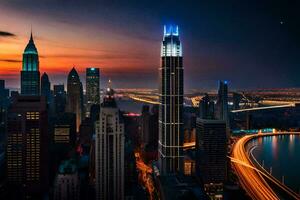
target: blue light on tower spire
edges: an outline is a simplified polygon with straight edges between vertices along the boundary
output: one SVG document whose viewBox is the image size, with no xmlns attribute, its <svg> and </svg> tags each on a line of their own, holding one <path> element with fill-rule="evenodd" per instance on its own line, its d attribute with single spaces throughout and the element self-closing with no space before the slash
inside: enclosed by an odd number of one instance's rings
<svg viewBox="0 0 300 200">
<path fill-rule="evenodd" d="M 177 25 L 165 25 L 164 28 L 164 35 L 162 44 L 161 49 L 161 56 L 171 56 L 173 57 L 182 56 L 182 49 L 181 44 L 179 38 L 179 29 Z"/>
<path fill-rule="evenodd" d="M 175 36 L 179 36 L 179 29 L 177 25 L 176 26 L 174 25 L 164 25 L 164 36 L 174 35 Z"/>
</svg>

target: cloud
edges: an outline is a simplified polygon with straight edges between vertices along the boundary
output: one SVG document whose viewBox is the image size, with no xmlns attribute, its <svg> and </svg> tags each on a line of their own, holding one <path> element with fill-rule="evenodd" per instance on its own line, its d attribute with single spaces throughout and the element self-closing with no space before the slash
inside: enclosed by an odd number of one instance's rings
<svg viewBox="0 0 300 200">
<path fill-rule="evenodd" d="M 0 37 L 15 37 L 16 35 L 12 33 L 4 31 L 0 31 Z"/>
<path fill-rule="evenodd" d="M 4 62 L 13 63 L 18 63 L 23 62 L 21 60 L 13 59 L 0 59 L 0 62 Z"/>
</svg>

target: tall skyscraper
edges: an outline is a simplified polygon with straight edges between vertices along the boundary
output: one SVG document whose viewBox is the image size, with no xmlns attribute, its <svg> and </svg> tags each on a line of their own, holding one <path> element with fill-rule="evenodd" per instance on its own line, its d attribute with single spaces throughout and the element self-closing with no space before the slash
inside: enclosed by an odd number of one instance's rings
<svg viewBox="0 0 300 200">
<path fill-rule="evenodd" d="M 226 178 L 227 166 L 226 161 L 227 157 L 227 149 L 226 122 L 223 120 L 219 120 L 203 119 L 197 118 L 197 122 L 196 147 L 197 156 L 196 165 L 196 171 L 199 176 L 201 176 L 203 182 L 206 189 L 210 190 L 215 187 L 221 186 L 221 190 Z"/>
<path fill-rule="evenodd" d="M 23 54 L 23 62 L 21 73 L 21 95 L 39 95 L 40 93 L 40 81 L 39 62 L 39 58 L 37 49 L 34 43 L 33 37 L 31 33 L 29 42 L 26 47 Z"/>
<path fill-rule="evenodd" d="M 47 124 L 48 126 L 47 108 L 45 97 L 37 96 L 18 96 L 9 109 L 7 125 L 7 173 L 8 181 L 14 189 L 21 192 L 14 195 L 20 195 L 24 198 L 29 199 L 42 199 L 43 193 L 47 189 L 48 185 L 48 140 L 49 142 Z"/>
<path fill-rule="evenodd" d="M 90 112 L 91 106 L 97 104 L 99 105 L 100 103 L 100 75 L 99 68 L 87 68 L 86 71 L 86 94 L 87 104 L 86 115 L 89 116 L 90 116 Z"/>
<path fill-rule="evenodd" d="M 43 75 L 41 77 L 41 95 L 46 97 L 47 103 L 50 103 L 51 97 L 51 84 L 49 80 L 49 78 L 47 74 L 48 73 L 43 73 Z"/>
<path fill-rule="evenodd" d="M 160 79 L 159 94 L 160 105 L 159 110 L 159 166 L 161 174 L 167 174 L 176 172 L 182 170 L 183 134 L 183 100 L 184 90 L 182 50 L 181 44 L 179 38 L 179 33 L 178 26 L 164 26 L 164 35 L 161 47 L 161 68 L 159 68 Z"/>
<path fill-rule="evenodd" d="M 229 128 L 228 105 L 228 88 L 227 81 L 219 81 L 219 85 L 217 101 L 217 119 L 223 120 L 226 122 L 227 128 Z"/>
<path fill-rule="evenodd" d="M 79 127 L 83 118 L 83 113 L 84 115 L 83 108 L 83 88 L 78 74 L 74 67 L 73 67 L 68 76 L 67 85 L 67 106 L 66 111 L 68 112 L 75 113 L 76 115 L 76 130 L 79 131 Z"/>
<path fill-rule="evenodd" d="M 114 91 L 108 87 L 106 95 L 100 109 L 100 120 L 96 124 L 95 156 L 96 162 L 95 166 L 96 180 L 96 199 L 100 200 L 120 200 L 124 199 L 124 125 L 120 117 L 120 114 L 114 98 Z"/>
</svg>

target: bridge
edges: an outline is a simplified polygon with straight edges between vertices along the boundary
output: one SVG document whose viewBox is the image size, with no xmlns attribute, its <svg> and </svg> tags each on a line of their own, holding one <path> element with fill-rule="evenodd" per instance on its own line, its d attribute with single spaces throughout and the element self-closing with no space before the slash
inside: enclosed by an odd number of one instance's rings
<svg viewBox="0 0 300 200">
<path fill-rule="evenodd" d="M 290 104 L 282 105 L 269 106 L 259 107 L 249 108 L 234 110 L 230 111 L 233 113 L 247 112 L 251 111 L 266 110 L 270 109 L 283 108 L 288 108 L 297 106 L 293 103 Z"/>
<path fill-rule="evenodd" d="M 279 181 L 275 178 L 269 173 L 257 162 L 254 164 L 249 157 L 249 150 L 246 150 L 246 144 L 250 141 L 257 138 L 266 136 L 289 135 L 300 135 L 300 132 L 274 132 L 276 133 L 255 134 L 251 135 L 247 135 L 239 139 L 235 144 L 232 151 L 230 158 L 234 171 L 235 171 L 241 185 L 252 199 L 260 200 L 261 199 L 280 199 L 278 195 L 274 190 L 275 187 L 279 192 L 284 195 L 286 199 L 300 199 L 300 195 L 295 192 Z"/>
</svg>

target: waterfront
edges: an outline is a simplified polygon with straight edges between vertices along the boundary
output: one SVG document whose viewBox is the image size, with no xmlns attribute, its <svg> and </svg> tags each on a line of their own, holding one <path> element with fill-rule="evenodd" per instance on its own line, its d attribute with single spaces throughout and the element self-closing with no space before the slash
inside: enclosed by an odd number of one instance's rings
<svg viewBox="0 0 300 200">
<path fill-rule="evenodd" d="M 254 146 L 252 153 L 255 158 L 267 171 L 271 171 L 272 175 L 289 187 L 299 194 L 300 186 L 300 175 L 299 171 L 300 165 L 300 135 L 281 135 L 279 136 L 271 136 L 261 137 L 252 141 L 249 145 Z"/>
<path fill-rule="evenodd" d="M 118 100 L 117 98 L 117 103 L 119 108 L 120 108 L 121 111 L 130 112 L 134 113 L 141 114 L 143 105 L 149 105 L 150 109 L 152 106 L 153 105 L 149 104 L 143 102 L 135 101 L 131 99 L 127 98 L 119 98 Z"/>
</svg>

